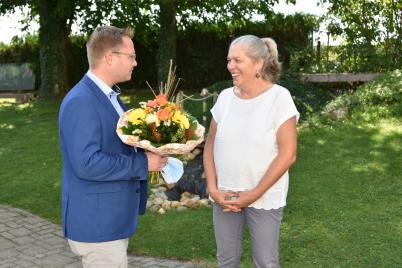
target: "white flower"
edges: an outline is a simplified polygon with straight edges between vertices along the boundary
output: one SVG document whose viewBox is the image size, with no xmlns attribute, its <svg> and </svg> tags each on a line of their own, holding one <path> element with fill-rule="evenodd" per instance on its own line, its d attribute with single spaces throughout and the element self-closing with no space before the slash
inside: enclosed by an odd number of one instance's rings
<svg viewBox="0 0 402 268">
<path fill-rule="evenodd" d="M 160 124 L 160 121 L 155 113 L 149 113 L 151 114 L 147 114 L 145 118 L 145 122 L 148 124 L 155 123 L 157 128 Z"/>
<path fill-rule="evenodd" d="M 138 129 L 136 129 L 133 131 L 132 132 L 133 135 L 140 134 L 142 133 L 142 130 Z"/>
<path fill-rule="evenodd" d="M 165 127 L 166 126 L 170 126 L 171 124 L 171 120 L 167 120 L 165 121 L 164 122 Z"/>
<path fill-rule="evenodd" d="M 145 109 L 147 106 L 147 102 L 139 102 L 141 108 Z"/>
</svg>

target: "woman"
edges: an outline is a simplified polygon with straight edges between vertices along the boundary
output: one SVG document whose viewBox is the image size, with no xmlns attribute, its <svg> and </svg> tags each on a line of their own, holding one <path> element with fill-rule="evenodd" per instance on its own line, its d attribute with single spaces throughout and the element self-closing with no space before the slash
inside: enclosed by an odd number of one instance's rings
<svg viewBox="0 0 402 268">
<path fill-rule="evenodd" d="M 204 165 L 209 194 L 213 202 L 213 219 L 217 248 L 218 267 L 240 267 L 243 226 L 247 223 L 251 238 L 253 262 L 256 267 L 279 267 L 279 233 L 283 208 L 286 204 L 288 185 L 288 169 L 296 160 L 297 140 L 296 125 L 299 115 L 288 90 L 276 84 L 281 68 L 278 58 L 277 46 L 272 38 L 259 38 L 250 34 L 236 38 L 229 47 L 227 67 L 232 76 L 234 87 L 223 90 L 211 111 L 213 117 L 204 151 Z"/>
</svg>

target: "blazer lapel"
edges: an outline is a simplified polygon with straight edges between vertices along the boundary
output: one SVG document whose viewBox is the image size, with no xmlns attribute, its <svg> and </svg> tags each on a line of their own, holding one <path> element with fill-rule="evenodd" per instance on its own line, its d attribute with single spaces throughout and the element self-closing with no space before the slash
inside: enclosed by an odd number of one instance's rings
<svg viewBox="0 0 402 268">
<path fill-rule="evenodd" d="M 116 117 L 116 121 L 117 119 L 118 121 L 119 115 L 108 98 L 102 91 L 86 74 L 82 80 L 88 87 L 91 91 L 101 103 L 102 107 L 103 107 Z"/>
<path fill-rule="evenodd" d="M 119 103 L 125 112 L 126 111 L 128 110 L 126 106 L 121 99 L 120 96 L 117 96 L 117 99 Z"/>
</svg>

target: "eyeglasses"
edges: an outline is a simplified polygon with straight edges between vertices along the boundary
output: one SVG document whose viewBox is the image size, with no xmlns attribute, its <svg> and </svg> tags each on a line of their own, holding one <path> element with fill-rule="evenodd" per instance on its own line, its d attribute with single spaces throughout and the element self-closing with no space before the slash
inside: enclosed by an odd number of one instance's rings
<svg viewBox="0 0 402 268">
<path fill-rule="evenodd" d="M 128 53 L 117 51 L 112 51 L 112 53 L 116 54 L 120 54 L 128 56 L 129 59 L 133 61 L 137 60 L 136 59 L 136 54 L 134 53 Z"/>
</svg>

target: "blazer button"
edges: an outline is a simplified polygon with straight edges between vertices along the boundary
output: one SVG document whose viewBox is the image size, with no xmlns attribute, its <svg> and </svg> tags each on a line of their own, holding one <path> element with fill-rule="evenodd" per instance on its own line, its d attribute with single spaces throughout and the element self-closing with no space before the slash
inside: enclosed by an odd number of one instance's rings
<svg viewBox="0 0 402 268">
<path fill-rule="evenodd" d="M 139 188 L 135 190 L 136 193 L 140 193 L 140 189 Z"/>
</svg>

